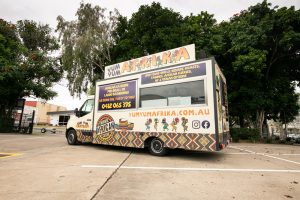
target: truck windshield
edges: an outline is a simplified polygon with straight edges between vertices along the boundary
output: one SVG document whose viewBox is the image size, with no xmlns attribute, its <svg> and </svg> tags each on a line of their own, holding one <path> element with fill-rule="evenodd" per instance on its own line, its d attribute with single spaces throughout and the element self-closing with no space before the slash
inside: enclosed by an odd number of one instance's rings
<svg viewBox="0 0 300 200">
<path fill-rule="evenodd" d="M 94 99 L 89 99 L 85 101 L 85 102 L 80 109 L 81 113 L 82 116 L 89 113 L 93 110 L 94 104 Z"/>
</svg>

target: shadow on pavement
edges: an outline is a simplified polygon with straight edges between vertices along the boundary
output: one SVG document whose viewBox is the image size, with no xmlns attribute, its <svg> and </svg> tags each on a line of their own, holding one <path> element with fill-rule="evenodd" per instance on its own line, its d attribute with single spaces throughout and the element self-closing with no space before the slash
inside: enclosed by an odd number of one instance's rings
<svg viewBox="0 0 300 200">
<path fill-rule="evenodd" d="M 205 161 L 210 161 L 214 162 L 216 161 L 220 161 L 220 159 L 224 159 L 226 155 L 221 152 L 197 151 L 191 151 L 180 149 L 169 149 L 168 154 L 160 158 L 168 157 L 166 158 L 177 158 L 183 160 Z M 154 156 L 149 153 L 149 152 L 147 148 L 140 149 L 138 148 L 123 147 L 117 146 L 102 145 L 88 144 L 84 144 L 84 146 L 88 146 L 91 148 L 95 148 L 95 149 L 111 151 L 123 153 L 131 153 L 131 152 L 136 155 L 143 155 Z"/>
<path fill-rule="evenodd" d="M 210 161 L 208 160 L 214 161 L 218 160 L 224 157 L 225 155 L 220 152 L 201 151 L 191 151 L 180 149 L 177 149 L 170 151 L 169 156 L 171 157 L 175 157 L 183 159 L 196 160 L 201 160 Z"/>
</svg>

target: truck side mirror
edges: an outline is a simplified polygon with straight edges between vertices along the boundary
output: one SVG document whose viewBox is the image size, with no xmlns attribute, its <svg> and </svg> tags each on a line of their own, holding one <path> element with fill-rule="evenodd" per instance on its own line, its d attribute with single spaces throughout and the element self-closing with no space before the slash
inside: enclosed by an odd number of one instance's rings
<svg viewBox="0 0 300 200">
<path fill-rule="evenodd" d="M 75 116 L 80 117 L 80 111 L 79 113 L 78 108 L 75 108 L 74 112 L 75 114 Z"/>
</svg>

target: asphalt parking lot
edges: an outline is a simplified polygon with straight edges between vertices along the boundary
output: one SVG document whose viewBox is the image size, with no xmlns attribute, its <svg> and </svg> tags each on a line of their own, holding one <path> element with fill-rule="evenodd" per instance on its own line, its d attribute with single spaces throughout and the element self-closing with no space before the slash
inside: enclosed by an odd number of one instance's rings
<svg viewBox="0 0 300 200">
<path fill-rule="evenodd" d="M 263 144 L 240 143 L 232 144 L 222 152 L 192 152 L 177 150 L 172 151 L 168 156 L 162 157 L 151 156 L 146 150 L 103 146 L 99 145 L 85 145 L 69 146 L 63 134 L 26 135 L 14 134 L 0 134 L 0 199 L 103 199 L 107 200 L 116 199 L 168 199 L 172 200 L 193 199 L 273 199 L 300 199 L 300 146 Z"/>
</svg>

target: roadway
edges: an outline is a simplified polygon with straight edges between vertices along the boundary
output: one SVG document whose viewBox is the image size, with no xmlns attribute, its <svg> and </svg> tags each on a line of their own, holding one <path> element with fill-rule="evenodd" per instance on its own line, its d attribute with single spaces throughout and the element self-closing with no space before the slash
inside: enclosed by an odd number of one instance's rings
<svg viewBox="0 0 300 200">
<path fill-rule="evenodd" d="M 194 152 L 178 150 L 171 151 L 169 155 L 162 157 L 151 156 L 146 150 L 96 145 L 84 145 L 68 146 L 63 133 L 28 135 L 16 134 L 0 134 L 0 199 L 103 199 L 107 200 L 118 199 L 128 200 L 139 199 L 161 199 L 165 200 L 200 199 L 300 199 L 300 146 L 265 144 L 239 143 L 232 144 L 221 152 Z"/>
</svg>

